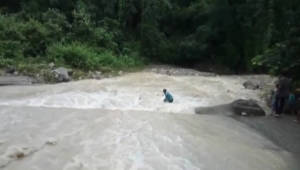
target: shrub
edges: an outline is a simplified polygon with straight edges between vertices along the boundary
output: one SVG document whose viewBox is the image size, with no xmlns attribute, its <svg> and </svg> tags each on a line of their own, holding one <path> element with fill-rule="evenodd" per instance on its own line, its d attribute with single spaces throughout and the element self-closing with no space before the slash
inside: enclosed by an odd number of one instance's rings
<svg viewBox="0 0 300 170">
<path fill-rule="evenodd" d="M 262 55 L 258 55 L 254 58 L 252 60 L 252 64 L 256 67 L 260 68 L 258 67 L 266 68 L 270 73 L 275 74 L 289 74 L 294 75 L 295 79 L 299 79 L 299 75 L 298 73 L 300 69 L 300 60 L 298 56 L 298 52 L 293 51 L 292 47 L 290 47 L 284 43 L 278 43 L 272 48 L 266 50 Z"/>
<path fill-rule="evenodd" d="M 96 69 L 97 63 L 96 61 L 95 63 L 95 58 L 97 58 L 97 54 L 94 50 L 87 46 L 83 44 L 78 43 L 74 42 L 76 43 L 67 44 L 57 43 L 49 47 L 47 51 L 47 54 L 50 59 L 51 60 L 57 63 L 58 62 L 62 62 L 73 67 L 87 70 L 90 69 Z"/>
<path fill-rule="evenodd" d="M 22 50 L 22 46 L 20 42 L 18 41 L 4 40 L 0 40 L 0 56 L 2 56 L 4 58 L 12 58 L 10 59 L 15 58 L 22 57 L 23 55 Z"/>
<path fill-rule="evenodd" d="M 6 67 L 12 65 L 13 64 L 13 60 L 8 58 L 3 58 L 5 57 L 0 56 L 0 69 L 2 67 Z"/>
<path fill-rule="evenodd" d="M 47 45 L 52 41 L 53 35 L 59 34 L 52 27 L 47 27 L 42 23 L 35 19 L 31 18 L 27 21 L 19 20 L 16 16 L 12 15 L 0 15 L 0 55 L 7 57 L 14 57 L 12 58 L 21 57 L 29 57 L 44 56 Z"/>
<path fill-rule="evenodd" d="M 31 19 L 27 22 L 23 23 L 22 27 L 20 29 L 22 30 L 20 30 L 22 34 L 25 38 L 25 41 L 23 41 L 23 45 L 25 46 L 24 52 L 24 56 L 29 57 L 34 57 L 39 56 L 44 54 L 48 43 L 47 41 L 50 36 L 49 29 L 46 28 L 45 25 L 34 19 Z"/>
<path fill-rule="evenodd" d="M 68 34 L 66 33 L 71 29 L 71 25 L 68 21 L 66 16 L 58 10 L 54 9 L 49 9 L 48 11 L 42 14 L 41 21 L 44 24 L 48 31 L 48 35 L 47 39 L 49 43 L 50 42 L 60 41 L 67 38 Z"/>
<path fill-rule="evenodd" d="M 139 57 L 137 52 L 134 53 L 129 54 L 131 55 L 125 55 L 119 56 L 117 60 L 116 61 L 115 67 L 120 68 L 120 69 L 123 68 L 128 68 L 126 69 L 138 67 L 143 65 L 144 61 Z"/>
<path fill-rule="evenodd" d="M 73 38 L 74 38 L 85 41 L 89 41 L 91 37 L 92 33 L 92 29 L 94 28 L 94 23 L 91 19 L 91 15 L 88 12 L 86 8 L 86 7 L 82 1 L 79 1 L 76 6 L 76 7 L 72 13 L 72 19 L 73 21 L 72 26 L 72 30 Z"/>
<path fill-rule="evenodd" d="M 12 16 L 2 15 L 0 13 L 0 56 L 4 57 L 5 58 L 12 58 L 21 57 L 23 53 L 22 51 L 23 47 L 21 43 L 22 40 L 24 40 L 24 37 L 19 30 L 22 24 L 21 25 L 19 21 L 17 21 L 16 17 Z"/>
<path fill-rule="evenodd" d="M 70 66 L 81 69 L 86 70 L 90 70 L 113 69 L 117 69 L 133 67 L 137 66 L 142 65 L 142 61 L 138 57 L 134 55 L 130 56 L 126 55 L 116 56 L 112 51 L 99 49 L 90 47 L 84 44 L 77 42 L 72 43 L 68 44 L 57 43 L 48 48 L 47 54 L 50 60 L 59 63 L 63 63 Z"/>
<path fill-rule="evenodd" d="M 93 30 L 92 34 L 93 34 L 91 38 L 92 38 L 92 43 L 96 45 L 110 50 L 113 51 L 117 52 L 118 50 L 118 44 L 115 40 L 115 33 L 110 31 L 109 31 L 103 27 L 98 27 L 94 29 Z"/>
<path fill-rule="evenodd" d="M 164 60 L 165 60 L 166 56 L 164 54 L 168 53 L 168 48 L 170 43 L 167 40 L 164 34 L 161 32 L 155 27 L 150 25 L 145 24 L 141 26 L 142 32 L 142 39 L 141 41 L 142 45 L 141 49 L 144 55 L 152 58 L 159 61 Z"/>
</svg>

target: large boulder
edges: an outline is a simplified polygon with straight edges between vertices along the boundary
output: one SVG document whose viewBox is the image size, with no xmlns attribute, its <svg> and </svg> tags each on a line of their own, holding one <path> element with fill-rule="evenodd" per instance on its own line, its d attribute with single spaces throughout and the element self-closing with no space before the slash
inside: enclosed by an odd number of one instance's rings
<svg viewBox="0 0 300 170">
<path fill-rule="evenodd" d="M 259 89 L 260 87 L 259 83 L 252 81 L 249 80 L 245 82 L 244 81 L 243 85 L 246 89 L 255 90 Z"/>
<path fill-rule="evenodd" d="M 66 82 L 70 81 L 69 70 L 63 67 L 60 67 L 54 70 L 53 71 L 55 78 L 57 82 Z"/>
<path fill-rule="evenodd" d="M 30 85 L 36 83 L 36 80 L 30 77 L 24 76 L 0 76 L 0 86 L 17 85 Z"/>
<path fill-rule="evenodd" d="M 8 74 L 14 74 L 16 72 L 16 68 L 12 67 L 8 67 L 10 68 L 6 68 L 5 73 Z"/>
<path fill-rule="evenodd" d="M 265 116 L 266 114 L 264 110 L 259 106 L 255 100 L 245 100 L 239 99 L 241 100 L 237 100 L 232 103 L 231 102 L 231 107 L 234 113 L 238 115 L 243 115 L 243 116 L 247 115 L 254 116 Z"/>
</svg>

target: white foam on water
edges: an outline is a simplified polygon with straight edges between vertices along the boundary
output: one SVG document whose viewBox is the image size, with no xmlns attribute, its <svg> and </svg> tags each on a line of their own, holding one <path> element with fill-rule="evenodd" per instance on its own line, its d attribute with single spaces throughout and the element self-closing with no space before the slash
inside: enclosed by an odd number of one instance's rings
<svg viewBox="0 0 300 170">
<path fill-rule="evenodd" d="M 7 94 L 10 98 L 0 97 L 0 105 L 13 106 L 49 107 L 60 108 L 93 109 L 124 110 L 154 111 L 161 112 L 186 113 L 193 113 L 195 107 L 207 106 L 211 106 L 230 103 L 234 100 L 242 98 L 246 98 L 258 99 L 258 92 L 245 90 L 242 86 L 243 79 L 239 79 L 232 77 L 174 77 L 148 73 L 135 73 L 121 77 L 99 81 L 89 80 L 46 87 L 40 86 L 29 88 L 33 92 L 21 96 L 15 91 L 16 98 L 12 97 L 11 93 Z M 175 102 L 171 104 L 163 102 L 163 96 L 162 89 L 167 88 L 172 94 Z M 14 90 L 22 92 L 27 90 L 26 87 L 12 87 L 8 91 Z M 5 90 L 3 95 L 5 96 Z"/>
<path fill-rule="evenodd" d="M 260 91 L 253 91 L 245 90 L 242 86 L 243 79 L 232 77 L 190 77 L 186 76 L 178 77 L 160 75 L 148 73 L 135 73 L 121 77 L 98 81 L 90 80 L 61 84 L 24 87 L 1 87 L 0 106 L 0 169 L 9 170 L 21 170 L 25 169 L 42 170 L 60 169 L 65 170 L 193 170 L 210 170 L 214 169 L 231 170 L 251 170 L 255 169 L 272 170 L 293 169 L 289 164 L 293 161 L 290 154 L 280 149 L 269 140 L 250 129 L 245 125 L 227 117 L 212 115 L 193 115 L 193 108 L 200 106 L 212 106 L 227 103 L 240 98 L 251 98 L 258 99 Z M 174 96 L 174 103 L 163 103 L 162 88 L 167 88 Z M 182 114 L 168 114 L 164 112 L 173 112 Z"/>
<path fill-rule="evenodd" d="M 194 107 L 199 106 L 204 106 L 208 104 L 202 99 L 193 97 L 185 96 L 174 95 L 175 100 L 173 104 L 163 102 L 163 96 L 159 95 L 151 96 L 151 94 L 146 92 L 137 94 L 121 92 L 107 92 L 103 91 L 88 93 L 90 92 L 75 91 L 58 94 L 48 94 L 44 96 L 40 96 L 20 99 L 14 100 L 0 100 L 0 105 L 13 106 L 21 106 L 42 107 L 65 108 L 88 109 L 97 109 L 120 110 L 138 110 L 149 111 L 172 112 L 187 112 L 191 113 Z"/>
</svg>

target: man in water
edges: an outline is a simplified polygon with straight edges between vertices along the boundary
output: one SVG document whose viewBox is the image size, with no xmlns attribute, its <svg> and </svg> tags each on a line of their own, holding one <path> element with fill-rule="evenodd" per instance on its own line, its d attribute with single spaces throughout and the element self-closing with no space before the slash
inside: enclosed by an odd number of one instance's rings
<svg viewBox="0 0 300 170">
<path fill-rule="evenodd" d="M 165 89 L 163 89 L 163 92 L 165 96 L 164 102 L 172 103 L 173 102 L 173 98 L 171 94 Z"/>
</svg>

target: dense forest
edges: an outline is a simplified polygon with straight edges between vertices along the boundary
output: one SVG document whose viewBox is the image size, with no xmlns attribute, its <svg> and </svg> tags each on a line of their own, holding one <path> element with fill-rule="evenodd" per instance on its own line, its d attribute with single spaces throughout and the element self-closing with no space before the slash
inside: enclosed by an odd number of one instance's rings
<svg viewBox="0 0 300 170">
<path fill-rule="evenodd" d="M 0 67 L 6 67 L 12 65 L 22 65 L 54 62 L 77 69 L 88 70 L 123 69 L 137 67 L 152 62 L 188 66 L 204 63 L 224 66 L 236 73 L 255 72 L 265 72 L 273 74 L 288 74 L 299 80 L 300 73 L 300 0 L 171 0 L 38 0 L 1 0 L 0 5 Z"/>
</svg>

